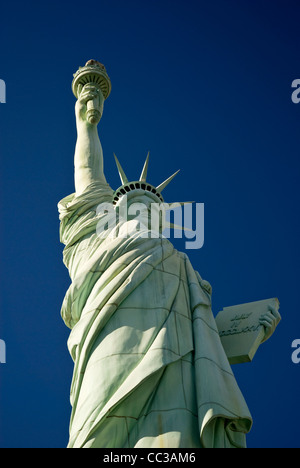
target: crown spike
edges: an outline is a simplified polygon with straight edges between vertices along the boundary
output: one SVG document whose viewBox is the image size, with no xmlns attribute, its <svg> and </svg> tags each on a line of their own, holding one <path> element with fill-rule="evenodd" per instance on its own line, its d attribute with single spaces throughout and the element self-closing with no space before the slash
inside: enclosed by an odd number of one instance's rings
<svg viewBox="0 0 300 468">
<path fill-rule="evenodd" d="M 114 155 L 115 159 L 119 173 L 122 184 L 123 185 L 129 182 L 128 181 L 128 180 L 115 154 Z"/>
<path fill-rule="evenodd" d="M 179 171 L 179 170 L 176 172 L 162 183 L 157 187 L 156 186 L 157 191 L 161 192 L 172 180 L 177 174 Z"/>
<path fill-rule="evenodd" d="M 149 155 L 150 152 L 148 152 L 141 175 L 139 181 L 146 182 L 147 173 L 148 169 Z"/>
</svg>

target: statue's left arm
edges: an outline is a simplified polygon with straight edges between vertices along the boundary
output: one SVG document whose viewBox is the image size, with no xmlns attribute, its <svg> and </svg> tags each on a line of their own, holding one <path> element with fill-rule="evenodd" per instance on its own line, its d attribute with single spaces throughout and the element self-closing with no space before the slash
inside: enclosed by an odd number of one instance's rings
<svg viewBox="0 0 300 468">
<path fill-rule="evenodd" d="M 75 108 L 77 135 L 77 139 L 74 158 L 75 174 L 75 185 L 76 195 L 80 195 L 91 183 L 96 182 L 107 183 L 103 171 L 103 153 L 101 144 L 98 133 L 97 125 L 99 122 L 92 124 L 87 120 L 87 101 L 98 99 L 102 114 L 104 99 L 103 95 L 100 89 L 90 84 L 86 84 L 83 88 L 76 103 Z"/>
</svg>

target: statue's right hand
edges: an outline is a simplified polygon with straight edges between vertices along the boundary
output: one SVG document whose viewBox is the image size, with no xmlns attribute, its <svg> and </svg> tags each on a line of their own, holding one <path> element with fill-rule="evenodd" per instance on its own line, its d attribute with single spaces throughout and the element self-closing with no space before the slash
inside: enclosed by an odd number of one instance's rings
<svg viewBox="0 0 300 468">
<path fill-rule="evenodd" d="M 104 99 L 103 95 L 101 91 L 98 87 L 88 83 L 84 86 L 80 92 L 78 99 L 75 106 L 75 110 L 76 118 L 77 122 L 87 122 L 87 102 L 92 100 L 96 101 L 99 107 L 102 116 L 103 109 Z M 98 122 L 94 123 L 97 124 Z"/>
</svg>

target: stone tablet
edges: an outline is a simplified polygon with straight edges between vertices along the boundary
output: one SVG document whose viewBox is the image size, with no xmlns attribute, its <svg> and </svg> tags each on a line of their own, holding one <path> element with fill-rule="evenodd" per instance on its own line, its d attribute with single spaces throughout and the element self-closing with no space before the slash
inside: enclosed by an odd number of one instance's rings
<svg viewBox="0 0 300 468">
<path fill-rule="evenodd" d="M 248 362 L 252 360 L 264 336 L 264 327 L 259 322 L 260 317 L 269 310 L 268 305 L 272 306 L 278 309 L 279 303 L 277 298 L 263 300 L 222 308 L 224 309 L 217 314 L 216 321 L 222 343 L 230 364 L 234 364 Z"/>
</svg>

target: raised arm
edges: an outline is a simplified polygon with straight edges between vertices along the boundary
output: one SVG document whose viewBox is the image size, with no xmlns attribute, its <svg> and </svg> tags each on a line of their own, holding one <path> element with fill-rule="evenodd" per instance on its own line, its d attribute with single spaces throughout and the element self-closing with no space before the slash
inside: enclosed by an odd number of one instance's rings
<svg viewBox="0 0 300 468">
<path fill-rule="evenodd" d="M 97 123 L 93 124 L 89 123 L 86 118 L 87 106 L 88 101 L 96 98 L 99 99 L 101 114 L 103 110 L 104 98 L 100 89 L 95 86 L 88 84 L 83 87 L 75 106 L 76 123 L 77 131 L 77 138 L 74 161 L 75 171 L 75 185 L 76 195 L 80 195 L 85 189 L 89 185 L 93 182 L 98 181 L 106 183 L 106 181 L 103 170 L 103 155 L 102 148 L 98 134 Z"/>
</svg>

